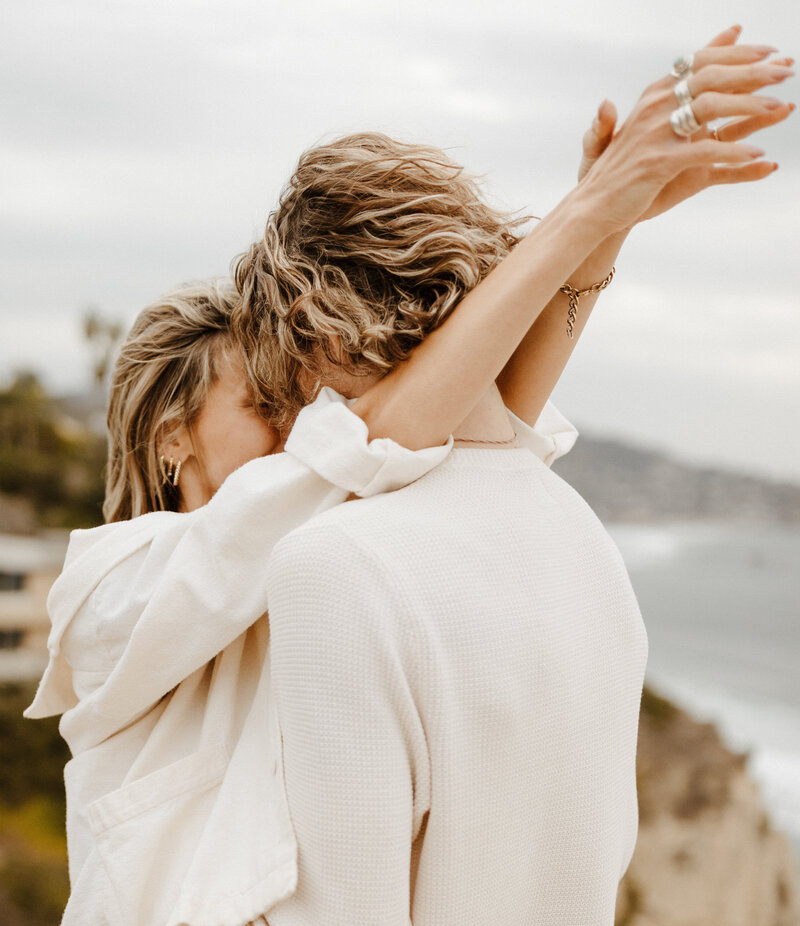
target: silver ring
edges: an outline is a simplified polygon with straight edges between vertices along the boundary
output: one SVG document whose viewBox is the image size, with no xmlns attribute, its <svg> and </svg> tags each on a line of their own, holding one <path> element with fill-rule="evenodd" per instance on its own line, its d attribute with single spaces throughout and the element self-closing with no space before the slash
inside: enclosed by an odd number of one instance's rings
<svg viewBox="0 0 800 926">
<path fill-rule="evenodd" d="M 688 86 L 688 80 L 685 78 L 681 78 L 674 86 L 674 93 L 679 106 L 692 103 L 693 98 Z"/>
<path fill-rule="evenodd" d="M 715 141 L 720 142 L 721 140 L 719 137 L 718 132 L 716 127 L 711 129 L 710 134 L 711 136 Z"/>
<path fill-rule="evenodd" d="M 679 79 L 687 77 L 691 74 L 694 62 L 694 54 L 681 55 L 674 61 L 672 69 L 670 73 L 672 77 Z"/>
<path fill-rule="evenodd" d="M 696 132 L 700 130 L 701 126 L 696 117 L 692 109 L 691 104 L 687 103 L 672 111 L 670 115 L 670 124 L 675 134 L 681 137 L 688 137 Z"/>
</svg>

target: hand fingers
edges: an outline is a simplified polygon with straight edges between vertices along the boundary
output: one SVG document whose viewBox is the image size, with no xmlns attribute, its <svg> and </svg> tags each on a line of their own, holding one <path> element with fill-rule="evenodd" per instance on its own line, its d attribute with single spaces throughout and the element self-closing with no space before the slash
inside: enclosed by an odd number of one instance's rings
<svg viewBox="0 0 800 926">
<path fill-rule="evenodd" d="M 599 157 L 608 145 L 613 135 L 617 114 L 614 104 L 606 100 L 600 106 L 591 127 L 585 134 L 583 138 L 583 153 L 585 158 L 594 159 Z"/>
<path fill-rule="evenodd" d="M 601 124 L 612 134 L 617 120 L 617 110 L 615 104 L 606 98 L 600 106 L 598 110 L 598 117 Z"/>
<path fill-rule="evenodd" d="M 706 47 L 726 46 L 735 44 L 741 32 L 742 27 L 739 25 L 734 25 L 720 33 L 709 41 Z"/>
<path fill-rule="evenodd" d="M 722 45 L 703 48 L 695 53 L 693 70 L 699 71 L 712 64 L 751 64 L 756 61 L 762 61 L 778 50 L 772 45 Z"/>
<path fill-rule="evenodd" d="M 766 86 L 777 84 L 794 75 L 791 65 L 795 62 L 790 57 L 773 62 L 731 66 L 719 65 L 711 65 L 692 75 L 687 81 L 690 92 L 694 97 L 708 90 L 731 93 L 752 92 Z"/>
<path fill-rule="evenodd" d="M 729 142 L 739 141 L 757 131 L 778 123 L 787 118 L 796 107 L 794 103 L 787 103 L 784 107 L 762 115 L 750 117 L 728 123 L 717 128 L 716 135 L 718 140 Z"/>
<path fill-rule="evenodd" d="M 725 142 L 718 142 L 710 138 L 706 138 L 687 145 L 676 145 L 668 156 L 672 161 L 673 165 L 680 165 L 679 169 L 684 169 L 689 166 L 709 166 L 723 164 L 746 164 L 754 161 L 764 155 L 764 150 L 748 144 Z"/>
<path fill-rule="evenodd" d="M 582 179 L 605 150 L 612 140 L 617 117 L 616 107 L 610 101 L 606 100 L 601 104 L 589 130 L 584 134 L 582 142 L 583 152 L 578 171 L 578 181 Z"/>
<path fill-rule="evenodd" d="M 707 123 L 716 119 L 739 116 L 757 116 L 775 114 L 788 104 L 778 99 L 749 94 L 728 94 L 709 91 L 698 95 L 691 103 L 691 107 L 698 122 Z"/>
<path fill-rule="evenodd" d="M 705 68 L 714 65 L 746 65 L 761 62 L 778 49 L 767 45 L 745 45 L 725 44 L 713 45 L 709 45 L 694 54 L 693 68 L 694 76 Z M 666 74 L 652 85 L 659 88 L 674 87 L 676 79 L 670 74 Z"/>
<path fill-rule="evenodd" d="M 696 52 L 694 56 L 693 70 L 696 72 L 707 66 L 716 64 L 731 65 L 752 63 L 763 60 L 771 54 L 779 50 L 775 47 L 767 45 L 726 45 L 724 46 L 709 46 Z"/>
<path fill-rule="evenodd" d="M 752 163 L 734 166 L 719 166 L 711 168 L 709 172 L 709 180 L 711 185 L 728 184 L 758 180 L 770 175 L 777 168 L 777 164 L 766 161 L 760 161 Z"/>
</svg>

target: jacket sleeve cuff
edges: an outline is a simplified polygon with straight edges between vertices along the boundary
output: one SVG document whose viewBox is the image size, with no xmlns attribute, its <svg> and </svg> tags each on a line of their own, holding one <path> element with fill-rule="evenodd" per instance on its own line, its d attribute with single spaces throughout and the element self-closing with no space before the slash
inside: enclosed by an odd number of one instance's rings
<svg viewBox="0 0 800 926">
<path fill-rule="evenodd" d="M 349 409 L 348 401 L 329 387 L 323 387 L 314 402 L 302 409 L 285 444 L 286 451 L 332 484 L 363 497 L 400 488 L 423 476 L 446 458 L 453 446 L 452 435 L 444 445 L 412 451 L 387 438 L 369 440 L 367 424 Z"/>
<path fill-rule="evenodd" d="M 517 434 L 517 439 L 520 445 L 529 449 L 548 466 L 572 449 L 578 436 L 578 432 L 574 425 L 559 412 L 552 402 L 548 401 L 544 407 L 539 417 L 532 427 L 508 409 L 507 413 Z"/>
</svg>

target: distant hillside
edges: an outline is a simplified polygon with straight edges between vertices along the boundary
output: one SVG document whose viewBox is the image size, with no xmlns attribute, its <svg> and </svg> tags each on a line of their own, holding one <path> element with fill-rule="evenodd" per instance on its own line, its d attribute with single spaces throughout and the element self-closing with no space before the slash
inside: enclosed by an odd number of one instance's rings
<svg viewBox="0 0 800 926">
<path fill-rule="evenodd" d="M 580 493 L 603 521 L 649 522 L 663 520 L 718 519 L 791 524 L 800 524 L 800 484 L 784 483 L 710 467 L 699 467 L 676 459 L 660 451 L 643 449 L 620 441 L 604 439 L 582 432 L 573 450 L 555 463 L 553 469 Z M 58 397 L 37 396 L 39 412 L 71 447 L 78 441 L 85 449 L 79 473 L 73 460 L 65 461 L 53 450 L 56 477 L 49 473 L 43 485 L 29 485 L 35 476 L 30 449 L 21 446 L 19 431 L 28 429 L 33 418 L 28 395 L 16 397 L 16 418 L 22 421 L 16 429 L 2 428 L 4 417 L 0 413 L 0 531 L 33 531 L 38 524 L 67 524 L 67 517 L 74 516 L 68 527 L 100 521 L 99 499 L 102 495 L 102 472 L 105 460 L 102 444 L 105 431 L 105 396 L 101 388 L 91 392 Z M 82 514 L 61 511 L 63 498 L 81 489 Z M 0 411 L 15 389 L 19 392 L 23 382 L 0 396 Z M 19 455 L 21 464 L 14 469 L 11 464 Z M 51 506 L 43 510 L 45 500 Z"/>
<path fill-rule="evenodd" d="M 790 524 L 800 524 L 800 484 L 773 481 L 720 469 L 687 464 L 660 452 L 641 449 L 621 442 L 602 439 L 581 433 L 573 449 L 553 465 L 553 469 L 583 496 L 603 521 L 647 521 L 683 519 L 730 519 Z"/>
</svg>

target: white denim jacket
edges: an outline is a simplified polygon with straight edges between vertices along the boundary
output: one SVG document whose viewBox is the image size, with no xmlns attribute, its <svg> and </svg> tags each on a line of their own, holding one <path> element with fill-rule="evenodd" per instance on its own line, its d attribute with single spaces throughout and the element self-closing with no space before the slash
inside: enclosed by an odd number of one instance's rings
<svg viewBox="0 0 800 926">
<path fill-rule="evenodd" d="M 281 737 L 270 687 L 264 567 L 274 543 L 315 514 L 344 501 L 350 493 L 366 496 L 398 488 L 423 475 L 447 456 L 453 444 L 412 452 L 386 439 L 368 441 L 367 428 L 339 394 L 324 388 L 314 403 L 300 413 L 284 452 L 250 461 L 230 476 L 208 504 L 190 513 L 158 512 L 72 534 L 63 572 L 52 588 L 47 607 L 53 624 L 48 643 L 50 659 L 27 718 L 62 714 L 60 729 L 73 754 L 65 769 L 71 895 L 62 926 L 246 926 L 297 888 L 297 849 L 284 790 Z M 578 432 L 549 402 L 533 429 L 510 413 L 520 442 L 548 464 L 571 448 Z"/>
</svg>

